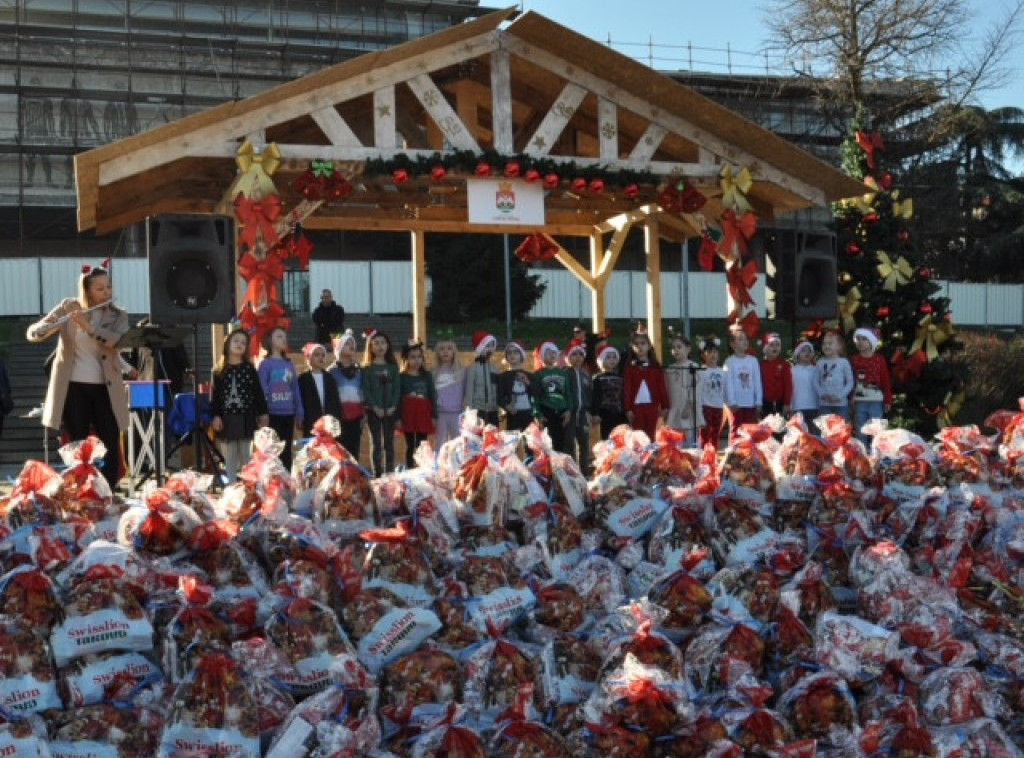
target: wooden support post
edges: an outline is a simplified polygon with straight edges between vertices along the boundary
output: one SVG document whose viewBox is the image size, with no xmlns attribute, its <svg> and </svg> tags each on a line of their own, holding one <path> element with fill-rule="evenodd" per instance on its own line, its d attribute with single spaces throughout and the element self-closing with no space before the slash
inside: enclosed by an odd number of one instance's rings
<svg viewBox="0 0 1024 758">
<path fill-rule="evenodd" d="M 604 331 L 606 320 L 606 301 L 605 294 L 608 279 L 600 279 L 598 275 L 603 260 L 602 237 L 600 233 L 595 232 L 590 235 L 590 252 L 591 274 L 594 279 L 595 286 L 591 291 L 592 315 L 592 332 L 597 333 Z"/>
<path fill-rule="evenodd" d="M 418 339 L 426 342 L 427 338 L 427 311 L 426 296 L 425 233 L 421 230 L 411 232 L 412 260 L 412 301 L 413 323 L 413 335 Z"/>
<path fill-rule="evenodd" d="M 656 219 L 650 218 L 644 225 L 645 250 L 646 254 L 646 293 L 647 321 L 649 337 L 657 350 L 662 350 L 663 346 L 661 342 L 661 316 L 662 310 L 661 287 L 660 246 L 658 223 Z"/>
</svg>

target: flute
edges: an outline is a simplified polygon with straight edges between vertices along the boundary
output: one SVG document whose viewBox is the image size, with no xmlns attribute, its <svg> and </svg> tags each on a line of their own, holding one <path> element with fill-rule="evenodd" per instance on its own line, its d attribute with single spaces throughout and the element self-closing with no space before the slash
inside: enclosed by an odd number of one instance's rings
<svg viewBox="0 0 1024 758">
<path fill-rule="evenodd" d="M 111 299 L 91 307 L 74 311 L 55 320 L 51 325 L 51 329 L 56 329 L 72 319 L 75 314 L 86 314 L 111 304 L 115 301 L 112 297 Z"/>
</svg>

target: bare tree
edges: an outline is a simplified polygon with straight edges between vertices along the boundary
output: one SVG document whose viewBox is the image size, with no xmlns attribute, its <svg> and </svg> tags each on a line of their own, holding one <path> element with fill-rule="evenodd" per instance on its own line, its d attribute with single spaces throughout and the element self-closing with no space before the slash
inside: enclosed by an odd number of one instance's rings
<svg viewBox="0 0 1024 758">
<path fill-rule="evenodd" d="M 849 112 L 862 114 L 866 127 L 889 126 L 908 113 L 930 111 L 928 131 L 944 128 L 930 116 L 956 109 L 965 104 L 975 102 L 980 91 L 1004 83 L 1009 73 L 1002 64 L 1007 51 L 1019 40 L 1024 0 L 1019 0 L 978 39 L 968 38 L 968 0 L 768 0 L 764 7 L 764 19 L 773 39 L 768 48 L 784 55 L 797 74 L 819 81 L 829 99 L 849 107 Z"/>
</svg>

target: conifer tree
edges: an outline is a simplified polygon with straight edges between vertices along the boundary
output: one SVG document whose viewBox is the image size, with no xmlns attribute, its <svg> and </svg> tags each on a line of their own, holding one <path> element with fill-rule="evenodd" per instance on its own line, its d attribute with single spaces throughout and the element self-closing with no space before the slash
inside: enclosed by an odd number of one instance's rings
<svg viewBox="0 0 1024 758">
<path fill-rule="evenodd" d="M 948 298 L 936 296 L 941 287 L 932 280 L 930 270 L 915 263 L 914 226 L 913 199 L 900 191 L 894 172 L 886 166 L 884 138 L 876 132 L 867 133 L 858 129 L 843 145 L 843 167 L 851 176 L 865 181 L 865 195 L 836 207 L 838 254 L 839 325 L 853 351 L 853 332 L 858 326 L 876 329 L 880 338 L 879 351 L 888 358 L 893 385 L 893 407 L 888 416 L 890 425 L 911 429 L 927 439 L 937 428 L 951 424 L 964 400 L 965 366 L 950 359 L 961 346 L 956 339 Z"/>
</svg>

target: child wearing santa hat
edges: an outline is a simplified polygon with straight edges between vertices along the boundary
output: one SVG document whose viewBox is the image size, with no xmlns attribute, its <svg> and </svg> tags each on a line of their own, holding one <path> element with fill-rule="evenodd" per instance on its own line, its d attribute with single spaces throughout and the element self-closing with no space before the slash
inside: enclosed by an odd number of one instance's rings
<svg viewBox="0 0 1024 758">
<path fill-rule="evenodd" d="M 889 371 L 885 357 L 876 353 L 880 339 L 874 330 L 866 328 L 857 328 L 854 333 L 854 342 L 857 352 L 850 361 L 855 382 L 854 391 L 854 430 L 858 438 L 866 445 L 870 444 L 871 438 L 862 431 L 863 426 L 873 419 L 883 419 L 893 403 Z"/>
<path fill-rule="evenodd" d="M 816 383 L 815 350 L 812 344 L 806 340 L 796 346 L 793 355 L 793 364 L 791 368 L 792 389 L 791 406 L 791 413 L 800 413 L 809 431 L 813 432 L 816 428 L 814 422 L 818 415 L 819 400 Z"/>
<path fill-rule="evenodd" d="M 617 349 L 606 344 L 597 354 L 596 361 L 600 371 L 594 375 L 592 382 L 592 400 L 591 411 L 599 418 L 601 439 L 608 439 L 613 429 L 627 422 L 623 405 L 623 378 L 619 372 L 620 356 Z"/>
<path fill-rule="evenodd" d="M 569 454 L 573 438 L 569 432 L 573 415 L 578 406 L 574 383 L 569 371 L 558 365 L 560 350 L 553 341 L 549 340 L 542 343 L 536 351 L 543 366 L 533 374 L 534 418 L 547 429 L 554 450 Z"/>
<path fill-rule="evenodd" d="M 476 410 L 479 419 L 487 424 L 497 426 L 499 422 L 498 413 L 498 396 L 496 384 L 497 374 L 491 364 L 492 357 L 497 346 L 497 339 L 492 335 L 482 330 L 473 334 L 472 340 L 475 357 L 474 362 L 465 370 L 465 383 L 463 405 L 468 409 Z"/>
<path fill-rule="evenodd" d="M 762 412 L 764 416 L 772 414 L 788 415 L 792 402 L 792 378 L 791 365 L 782 356 L 782 344 L 780 334 L 772 332 L 766 335 L 762 345 L 763 355 L 760 364 L 763 394 L 762 403 Z"/>
<path fill-rule="evenodd" d="M 355 335 L 351 329 L 347 329 L 343 334 L 332 341 L 336 362 L 327 370 L 337 387 L 341 408 L 340 418 L 342 429 L 340 442 L 355 459 L 359 459 L 366 410 L 363 392 L 363 376 L 357 355 L 358 348 Z"/>
<path fill-rule="evenodd" d="M 343 413 L 337 384 L 332 376 L 326 371 L 327 361 L 327 350 L 322 344 L 315 342 L 305 343 L 302 350 L 308 369 L 299 374 L 298 385 L 304 413 L 302 421 L 304 437 L 311 437 L 313 424 L 324 415 L 329 415 L 341 420 Z"/>
<path fill-rule="evenodd" d="M 649 337 L 645 325 L 640 325 L 632 336 L 630 344 L 632 356 L 624 372 L 624 404 L 627 420 L 633 428 L 644 431 L 652 442 L 655 438 L 658 422 L 666 416 L 670 404 L 667 392 L 664 372 L 657 358 L 656 350 Z"/>
<path fill-rule="evenodd" d="M 505 347 L 504 360 L 507 370 L 497 375 L 497 389 L 498 401 L 505 418 L 505 428 L 510 431 L 521 431 L 526 429 L 533 420 L 532 387 L 532 374 L 525 369 L 527 350 L 520 340 L 511 340 Z"/>
</svg>

